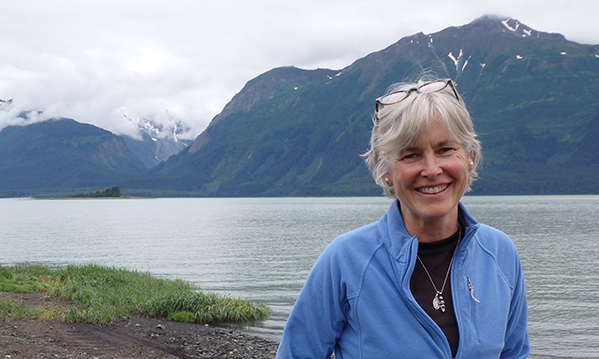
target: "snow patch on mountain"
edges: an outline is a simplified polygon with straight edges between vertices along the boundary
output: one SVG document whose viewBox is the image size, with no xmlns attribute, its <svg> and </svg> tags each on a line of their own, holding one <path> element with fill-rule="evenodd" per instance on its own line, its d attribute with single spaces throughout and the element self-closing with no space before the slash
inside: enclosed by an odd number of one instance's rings
<svg viewBox="0 0 599 359">
<path fill-rule="evenodd" d="M 124 136 L 125 141 L 138 158 L 140 158 L 147 168 L 151 168 L 166 160 L 172 156 L 177 154 L 187 147 L 193 140 L 189 139 L 191 129 L 181 121 L 174 120 L 167 112 L 167 117 L 158 119 L 148 118 L 132 118 L 123 113 L 121 115 L 123 119 L 134 123 L 138 129 L 139 137 L 135 138 Z"/>
<path fill-rule="evenodd" d="M 533 36 L 533 31 L 534 30 L 525 28 L 523 24 L 516 20 L 515 19 L 507 18 L 508 19 L 501 20 L 501 22 L 507 30 L 508 30 L 523 37 Z M 537 36 L 538 38 L 538 33 Z"/>
<path fill-rule="evenodd" d="M 501 23 L 509 30 L 515 32 L 519 27 L 520 26 L 519 22 L 516 22 L 515 27 L 510 26 L 508 22 L 512 19 L 507 18 L 509 19 L 502 20 Z"/>
<path fill-rule="evenodd" d="M 471 56 L 464 60 L 464 56 L 463 51 L 461 48 L 459 54 L 457 58 L 456 58 L 451 51 L 448 55 L 448 56 L 454 63 L 456 68 L 456 72 L 459 74 L 463 72 L 467 65 L 469 60 L 470 60 Z"/>
</svg>

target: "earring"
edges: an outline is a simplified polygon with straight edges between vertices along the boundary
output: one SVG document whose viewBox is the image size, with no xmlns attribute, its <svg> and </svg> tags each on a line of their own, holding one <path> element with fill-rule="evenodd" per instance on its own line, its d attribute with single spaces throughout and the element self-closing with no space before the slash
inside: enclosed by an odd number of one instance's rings
<svg viewBox="0 0 599 359">
<path fill-rule="evenodd" d="M 385 177 L 385 183 L 388 185 L 390 185 L 390 179 L 387 177 Z"/>
<path fill-rule="evenodd" d="M 471 161 L 470 164 L 472 167 L 474 165 L 473 161 Z"/>
</svg>

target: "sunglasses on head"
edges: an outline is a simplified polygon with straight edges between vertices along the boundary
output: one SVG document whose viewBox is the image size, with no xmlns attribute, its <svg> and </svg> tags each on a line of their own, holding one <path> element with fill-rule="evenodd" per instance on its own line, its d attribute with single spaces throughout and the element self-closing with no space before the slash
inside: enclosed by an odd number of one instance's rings
<svg viewBox="0 0 599 359">
<path fill-rule="evenodd" d="M 384 95 L 380 97 L 375 100 L 375 112 L 379 112 L 379 106 L 385 106 L 397 104 L 407 98 L 412 92 L 425 93 L 431 93 L 440 91 L 444 89 L 448 86 L 450 86 L 456 98 L 459 102 L 459 97 L 456 90 L 452 80 L 448 79 L 449 80 L 440 80 L 426 83 L 418 87 L 415 87 L 408 90 L 403 90 L 394 92 Z"/>
</svg>

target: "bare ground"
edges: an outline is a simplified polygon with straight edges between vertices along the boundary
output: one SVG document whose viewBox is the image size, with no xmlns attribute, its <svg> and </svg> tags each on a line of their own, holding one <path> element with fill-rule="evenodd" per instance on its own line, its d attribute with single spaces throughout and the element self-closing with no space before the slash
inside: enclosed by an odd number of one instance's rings
<svg viewBox="0 0 599 359">
<path fill-rule="evenodd" d="M 152 318 L 140 315 L 136 315 L 128 318 L 122 318 L 111 325 L 103 326 L 81 323 L 67 323 L 57 320 L 50 322 L 38 320 L 0 320 L 0 358 L 75 358 L 79 359 L 130 358 L 233 358 L 274 358 L 278 346 L 277 342 L 253 334 L 216 327 L 187 323 L 174 322 L 164 319 Z M 56 305 L 66 307 L 70 302 L 58 298 L 48 297 L 42 291 L 32 293 L 0 293 L 0 297 L 7 297 L 16 303 L 23 301 L 30 308 L 41 306 L 48 307 Z"/>
</svg>

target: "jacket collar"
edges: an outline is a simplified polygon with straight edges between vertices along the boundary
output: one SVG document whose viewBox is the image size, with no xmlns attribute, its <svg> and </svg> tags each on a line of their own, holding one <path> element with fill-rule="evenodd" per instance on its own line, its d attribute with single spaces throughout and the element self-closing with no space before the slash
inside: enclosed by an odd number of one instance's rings
<svg viewBox="0 0 599 359">
<path fill-rule="evenodd" d="M 377 226 L 382 241 L 389 250 L 392 257 L 399 261 L 406 260 L 410 263 L 410 257 L 415 256 L 417 252 L 418 242 L 416 236 L 411 236 L 405 227 L 399 208 L 399 201 L 395 200 L 391 204 L 387 212 L 380 219 Z M 461 202 L 458 205 L 460 222 L 466 224 L 465 233 L 459 247 L 464 247 L 472 238 L 478 227 L 478 223 L 468 212 Z"/>
</svg>

